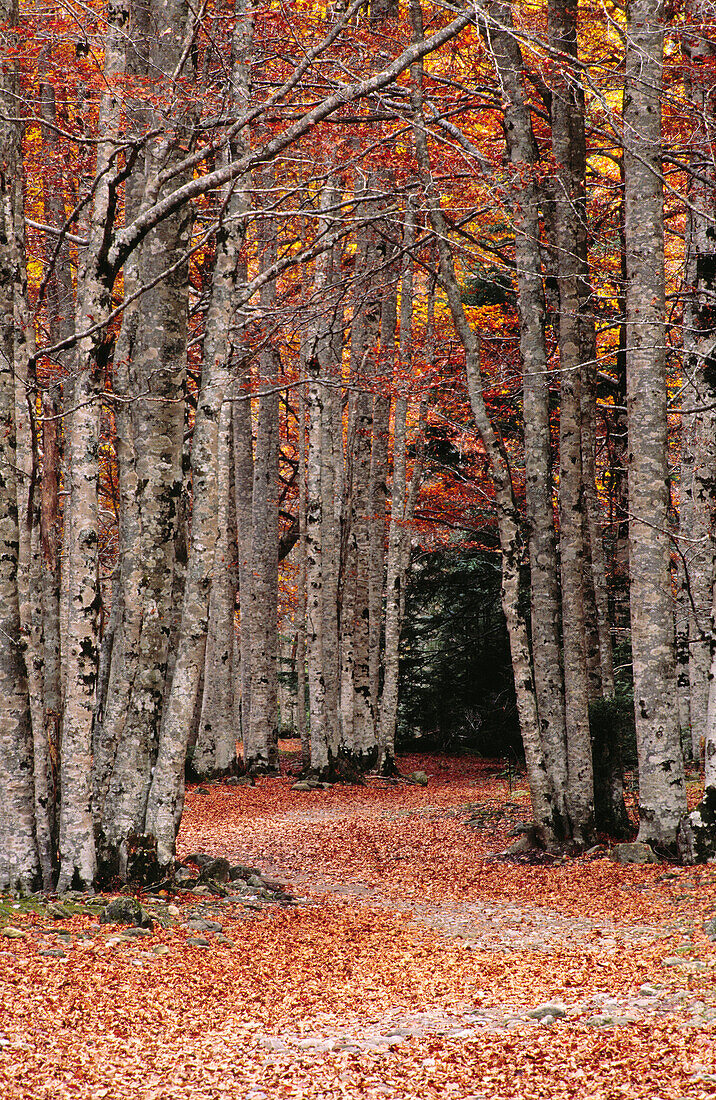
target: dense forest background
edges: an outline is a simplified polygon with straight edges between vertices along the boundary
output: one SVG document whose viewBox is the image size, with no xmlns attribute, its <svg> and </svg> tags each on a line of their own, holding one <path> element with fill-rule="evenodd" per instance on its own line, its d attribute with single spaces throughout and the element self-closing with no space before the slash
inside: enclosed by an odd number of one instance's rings
<svg viewBox="0 0 716 1100">
<path fill-rule="evenodd" d="M 438 747 L 524 756 L 538 845 L 587 847 L 600 831 L 626 835 L 621 751 L 639 771 L 640 840 L 688 860 L 707 858 L 715 846 L 716 682 L 713 672 L 716 266 L 713 19 L 707 4 L 631 0 L 630 4 L 357 2 L 331 5 L 163 0 L 56 6 L 2 4 L 0 235 L 0 887 L 72 887 L 158 873 L 171 864 L 187 778 L 277 771 L 279 730 L 302 737 L 304 775 L 324 782 L 396 773 L 395 747 L 420 735 Z M 705 766 L 705 802 L 687 815 L 684 760 Z"/>
</svg>

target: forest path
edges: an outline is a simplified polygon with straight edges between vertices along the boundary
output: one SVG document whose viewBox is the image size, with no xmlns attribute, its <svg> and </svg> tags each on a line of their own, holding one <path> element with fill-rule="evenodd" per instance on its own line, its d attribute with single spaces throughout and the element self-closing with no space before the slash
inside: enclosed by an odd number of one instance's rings
<svg viewBox="0 0 716 1100">
<path fill-rule="evenodd" d="M 290 883 L 296 903 L 282 906 L 270 897 L 214 896 L 203 886 L 173 896 L 143 898 L 158 920 L 151 934 L 101 923 L 81 898 L 68 919 L 6 906 L 0 914 L 0 1097 L 4 1100 L 507 1100 L 705 1100 L 716 1095 L 716 991 L 714 987 L 716 948 L 703 926 L 716 912 L 716 868 L 622 867 L 606 858 L 569 860 L 555 865 L 514 864 L 495 857 L 507 846 L 511 829 L 527 816 L 527 791 L 509 785 L 493 764 L 472 759 L 416 757 L 400 760 L 403 772 L 422 767 L 431 777 L 428 787 L 380 784 L 294 792 L 291 777 L 258 780 L 255 787 L 220 783 L 188 790 L 179 854 L 200 851 L 257 867 Z"/>
<path fill-rule="evenodd" d="M 511 1042 L 541 1050 L 546 1041 L 599 1047 L 604 1082 L 590 1081 L 589 1096 L 621 1096 L 621 1067 L 632 1058 L 638 1077 L 648 1034 L 652 1064 L 664 1066 L 657 1033 L 689 1042 L 689 1055 L 650 1083 L 648 1096 L 688 1098 L 716 1094 L 713 1040 L 716 1035 L 716 992 L 713 985 L 714 950 L 701 929 L 716 900 L 716 874 L 661 866 L 623 867 L 603 858 L 537 866 L 500 860 L 514 824 L 529 816 L 527 790 L 509 787 L 494 766 L 464 759 L 416 758 L 402 762 L 404 772 L 417 765 L 432 774 L 428 789 L 371 782 L 367 787 L 296 792 L 286 801 L 286 780 L 264 780 L 259 788 L 244 788 L 238 814 L 219 804 L 220 834 L 199 800 L 183 836 L 189 847 L 213 839 L 212 853 L 255 862 L 305 896 L 319 921 L 361 929 L 378 953 L 363 963 L 369 976 L 380 970 L 380 937 L 401 939 L 403 976 L 425 994 L 424 952 L 427 938 L 444 961 L 432 960 L 449 980 L 427 986 L 434 996 L 407 998 L 404 980 L 384 1005 L 373 1005 L 337 1014 L 331 1011 L 328 984 L 345 982 L 344 951 L 326 977 L 326 1011 L 259 1037 L 268 1063 L 288 1071 L 298 1063 L 320 1077 L 330 1058 L 396 1056 L 399 1064 L 411 1046 L 419 1043 L 430 1053 L 419 1065 L 430 1074 L 434 1044 L 458 1062 L 475 1043 Z M 550 1073 L 550 1096 L 583 1096 L 584 1082 L 578 1068 L 573 1079 Z M 477 1098 L 502 1096 L 493 1079 L 487 1092 L 470 1082 L 457 1094 Z M 506 1095 L 518 1097 L 522 1070 L 516 1069 Z M 404 1095 L 385 1080 L 375 1095 Z M 394 980 L 386 959 L 386 984 Z M 415 1095 L 426 1095 L 427 1079 Z"/>
</svg>

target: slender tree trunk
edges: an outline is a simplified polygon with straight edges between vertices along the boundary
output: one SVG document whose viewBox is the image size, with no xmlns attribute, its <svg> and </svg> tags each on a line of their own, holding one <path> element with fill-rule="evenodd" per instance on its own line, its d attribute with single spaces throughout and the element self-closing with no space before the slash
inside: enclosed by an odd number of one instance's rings
<svg viewBox="0 0 716 1100">
<path fill-rule="evenodd" d="M 306 519 L 306 409 L 304 385 L 298 389 L 298 482 L 299 538 L 296 623 L 296 671 L 297 693 L 297 723 L 301 744 L 302 775 L 310 771 L 310 741 L 306 709 L 306 610 L 307 576 Z M 305 366 L 302 346 L 301 371 L 303 376 Z"/>
<path fill-rule="evenodd" d="M 522 85 L 523 61 L 517 39 L 509 33 L 513 19 L 508 3 L 490 5 L 491 20 L 486 21 L 484 32 L 502 85 L 505 135 L 513 176 L 511 182 L 520 327 L 520 347 L 523 369 L 523 405 L 525 442 L 526 502 L 528 518 L 532 616 L 532 645 L 541 737 L 554 800 L 554 826 L 558 835 L 570 834 L 566 801 L 568 775 L 564 693 L 561 669 L 560 606 L 550 460 L 549 378 L 544 337 L 545 306 L 541 270 L 539 196 L 533 173 L 538 156 Z"/>
<path fill-rule="evenodd" d="M 348 469 L 343 541 L 345 546 L 341 600 L 341 735 L 343 756 L 352 756 L 365 769 L 375 763 L 376 747 L 376 717 L 371 689 L 370 645 L 370 475 L 374 404 L 370 391 L 375 375 L 374 355 L 380 332 L 380 291 L 375 271 L 380 261 L 374 229 L 368 222 L 368 203 L 362 208 L 365 220 L 358 233 L 356 263 L 359 272 L 366 272 L 356 278 L 351 335 L 351 383 L 356 392 L 349 408 Z M 375 192 L 370 179 L 362 195 L 364 200 Z"/>
<path fill-rule="evenodd" d="M 627 273 L 627 354 L 629 431 L 630 589 L 635 711 L 639 759 L 640 839 L 669 849 L 674 846 L 679 823 L 686 809 L 685 787 L 676 708 L 676 678 L 669 550 L 664 277 L 664 235 L 661 160 L 661 104 L 663 41 L 663 7 L 660 0 L 631 0 L 628 10 L 624 124 L 625 210 Z"/>
<path fill-rule="evenodd" d="M 250 627 L 252 572 L 251 544 L 252 540 L 252 506 L 254 469 L 252 419 L 251 381 L 250 372 L 247 365 L 243 372 L 233 411 L 234 458 L 235 464 L 235 492 L 237 527 L 237 541 L 239 564 L 241 722 L 244 756 L 250 743 L 249 729 L 251 701 L 251 634 Z"/>
<path fill-rule="evenodd" d="M 22 652 L 18 576 L 19 523 L 24 521 L 18 514 L 18 487 L 16 482 L 15 423 L 15 296 L 17 285 L 15 272 L 13 183 L 19 168 L 20 136 L 17 126 L 9 121 L 15 114 L 13 76 L 4 65 L 0 72 L 0 95 L 4 118 L 0 132 L 0 313 L 0 536 L 0 790 L 0 891 L 29 891 L 38 888 L 42 875 L 35 830 L 35 795 L 33 749 L 29 694 Z M 12 27 L 18 17 L 15 5 L 4 0 L 0 10 L 0 17 L 5 27 Z"/>
<path fill-rule="evenodd" d="M 235 610 L 237 589 L 236 528 L 233 483 L 234 459 L 231 433 L 232 403 L 228 399 L 221 407 L 218 441 L 218 530 L 215 559 L 212 574 L 202 700 L 197 738 L 191 759 L 191 772 L 198 778 L 222 776 L 235 771 L 237 762 L 236 753 L 237 730 L 235 724 L 234 686 Z"/>
<path fill-rule="evenodd" d="M 323 648 L 323 602 L 321 452 L 323 407 L 318 360 L 314 356 L 308 363 L 309 380 L 307 398 L 308 439 L 306 505 L 307 603 L 306 647 L 310 717 L 310 766 L 312 774 L 328 779 L 332 760 L 330 753 L 332 747 L 327 726 Z"/>
<path fill-rule="evenodd" d="M 550 0 L 548 18 L 551 47 L 560 54 L 560 63 L 554 70 L 551 106 L 553 155 L 555 160 L 555 217 L 559 295 L 560 409 L 560 474 L 559 485 L 563 644 L 568 785 L 567 798 L 572 836 L 584 846 L 594 839 L 594 798 L 589 719 L 589 690 L 586 647 L 584 518 L 585 508 L 582 460 L 581 412 L 582 334 L 580 302 L 579 203 L 585 183 L 584 102 L 577 76 L 577 12 L 574 0 Z"/>
<path fill-rule="evenodd" d="M 340 573 L 340 517 L 342 509 L 343 455 L 340 359 L 341 355 L 342 313 L 341 299 L 334 286 L 336 274 L 334 251 L 330 250 L 316 260 L 315 292 L 319 308 L 315 336 L 315 355 L 320 369 L 321 439 L 321 553 L 322 623 L 321 633 L 323 672 L 325 687 L 325 735 L 328 741 L 330 767 L 338 769 L 340 720 L 339 715 L 340 669 L 338 600 Z M 340 201 L 340 193 L 329 179 L 320 196 L 319 233 L 326 234 L 330 232 L 335 214 L 331 213 Z"/>
<path fill-rule="evenodd" d="M 277 620 L 278 514 L 279 395 L 276 384 L 281 368 L 279 354 L 273 344 L 276 303 L 275 283 L 271 282 L 262 287 L 260 298 L 264 324 L 263 338 L 266 344 L 259 357 L 259 387 L 252 501 L 252 572 L 249 627 L 251 638 L 251 696 L 248 740 L 244 735 L 244 764 L 250 772 L 275 773 L 278 769 Z M 258 243 L 260 264 L 264 269 L 276 259 L 276 227 L 271 217 L 266 213 L 261 219 Z M 267 206 L 272 201 L 271 188 L 275 178 L 272 171 L 263 175 Z"/>
<path fill-rule="evenodd" d="M 100 598 L 98 572 L 98 454 L 100 411 L 99 393 L 111 347 L 103 329 L 77 342 L 68 445 L 69 513 L 65 520 L 68 552 L 66 585 L 73 594 L 68 606 L 66 675 L 60 768 L 62 789 L 59 829 L 60 871 L 58 890 L 63 891 L 75 886 L 91 888 L 97 870 L 92 812 L 92 731 L 99 652 L 98 617 Z M 125 28 L 128 16 L 127 8 L 119 3 L 108 14 L 104 63 L 105 91 L 101 98 L 98 131 L 103 137 L 97 151 L 97 183 L 88 226 L 89 243 L 78 281 L 76 326 L 79 333 L 91 328 L 96 318 L 109 313 L 111 293 L 103 270 L 107 223 L 112 221 L 116 196 L 115 138 L 120 122 L 120 100 L 115 86 L 125 69 Z"/>
<path fill-rule="evenodd" d="M 379 767 L 382 773 L 390 775 L 395 772 L 395 739 L 398 698 L 399 648 L 401 620 L 401 598 L 404 579 L 404 552 L 406 509 L 406 428 L 408 402 L 405 393 L 411 374 L 412 344 L 412 316 L 414 300 L 412 248 L 415 242 L 415 209 L 410 203 L 406 211 L 403 239 L 404 255 L 403 259 L 400 300 L 399 349 L 399 371 L 394 408 L 393 461 L 390 524 L 388 542 L 385 621 L 384 676 L 380 707 Z"/>
<path fill-rule="evenodd" d="M 687 54 L 687 94 L 695 115 L 695 130 L 692 134 L 688 192 L 684 316 L 684 349 L 680 515 L 680 544 L 688 638 L 689 714 L 691 756 L 700 761 L 706 730 L 713 634 L 711 612 L 714 581 L 714 526 L 716 494 L 716 383 L 713 373 L 712 358 L 716 342 L 716 315 L 713 307 L 716 290 L 716 246 L 714 242 L 716 218 L 716 180 L 712 152 L 715 122 L 712 89 L 703 77 L 716 52 L 706 33 L 706 19 L 700 2 L 691 3 L 684 49 Z"/>
<path fill-rule="evenodd" d="M 543 844 L 552 845 L 558 837 L 555 827 L 555 798 L 543 750 L 526 620 L 520 605 L 519 593 L 523 546 L 519 513 L 514 496 L 511 474 L 504 446 L 495 432 L 486 410 L 482 393 L 479 344 L 465 314 L 448 241 L 448 227 L 439 205 L 432 181 L 422 111 L 422 64 L 412 66 L 414 84 L 413 107 L 415 118 L 414 135 L 417 158 L 428 203 L 428 212 L 436 235 L 441 279 L 456 330 L 465 351 L 468 390 L 475 422 L 488 458 L 493 481 L 502 559 L 502 605 L 509 635 L 519 719 L 525 755 L 535 828 Z M 422 39 L 422 12 L 419 0 L 411 0 L 411 16 L 414 39 Z"/>
<path fill-rule="evenodd" d="M 54 852 L 56 856 L 62 699 L 61 672 L 62 645 L 60 623 L 62 525 L 59 494 L 62 457 L 60 418 L 62 404 L 61 383 L 57 380 L 42 395 L 42 466 L 40 523 L 43 562 L 42 575 L 43 673 L 42 697 L 44 709 L 45 741 L 47 748 L 47 795 Z M 59 342 L 73 335 L 75 306 L 69 245 L 67 241 L 57 242 L 48 236 L 45 247 L 45 261 L 48 271 L 52 268 L 45 293 L 50 343 Z M 59 229 L 65 224 L 64 175 L 56 128 L 57 121 L 54 89 L 49 82 L 40 85 L 40 110 L 43 121 L 42 134 L 46 172 L 43 176 L 43 205 L 46 224 Z M 66 366 L 71 357 L 63 353 L 60 361 Z M 36 780 L 36 791 L 44 785 L 39 776 Z M 43 772 L 46 768 L 41 762 L 35 769 Z"/>
<path fill-rule="evenodd" d="M 384 262 L 381 277 L 384 287 L 381 298 L 380 348 L 377 375 L 377 388 L 374 399 L 369 491 L 370 538 L 369 617 L 369 654 L 371 697 L 374 712 L 378 721 L 380 699 L 386 559 L 386 507 L 388 472 L 388 450 L 391 404 L 390 387 L 392 387 L 397 319 L 397 304 L 398 282 L 393 257 L 394 247 L 392 243 L 384 245 Z M 380 749 L 377 745 L 373 755 L 377 758 Z"/>
<path fill-rule="evenodd" d="M 139 666 L 143 608 L 137 597 L 143 585 L 143 560 L 140 513 L 137 495 L 137 479 L 134 402 L 138 389 L 134 360 L 135 342 L 143 304 L 137 301 L 124 312 L 113 363 L 112 387 L 115 398 L 114 417 L 117 472 L 118 544 L 121 549 L 113 586 L 110 629 L 102 642 L 108 668 L 96 704 L 93 738 L 93 804 L 95 823 L 100 826 L 100 863 L 115 859 L 104 847 L 101 831 L 106 797 L 128 714 L 128 694 L 136 679 Z M 149 44 L 146 7 L 144 3 L 134 6 L 131 15 L 131 43 L 127 50 L 126 66 L 131 77 L 146 78 Z M 143 197 L 145 178 L 144 158 L 130 175 L 125 186 L 125 219 L 136 217 Z M 139 253 L 135 252 L 124 265 L 123 278 L 125 295 L 135 293 L 140 286 Z M 137 123 L 146 116 L 147 111 L 132 101 L 132 115 Z"/>
</svg>

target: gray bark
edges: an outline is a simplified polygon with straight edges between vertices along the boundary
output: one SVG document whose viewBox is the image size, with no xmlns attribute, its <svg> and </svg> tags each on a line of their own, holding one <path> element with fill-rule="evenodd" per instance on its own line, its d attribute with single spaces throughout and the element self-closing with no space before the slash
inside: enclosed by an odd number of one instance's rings
<svg viewBox="0 0 716 1100">
<path fill-rule="evenodd" d="M 323 652 L 323 640 L 324 610 L 323 606 L 321 452 L 323 407 L 318 360 L 312 356 L 307 365 L 309 380 L 307 391 L 307 404 L 308 444 L 306 468 L 306 573 L 307 597 L 306 622 L 306 646 L 310 725 L 310 769 L 313 774 L 326 778 L 330 775 L 333 747 L 327 725 Z"/>
<path fill-rule="evenodd" d="M 0 791 L 0 890 L 34 890 L 40 884 L 41 870 L 35 831 L 35 801 L 33 747 L 29 695 L 22 651 L 18 578 L 19 526 L 15 444 L 15 337 L 14 297 L 16 287 L 13 233 L 13 182 L 18 166 L 20 136 L 16 126 L 4 120 L 0 134 L 0 328 Z M 0 72 L 0 98 L 6 120 L 13 116 L 13 73 L 4 66 Z M 0 7 L 3 24 L 13 24 L 17 14 L 15 5 L 5 1 Z"/>
<path fill-rule="evenodd" d="M 296 628 L 297 727 L 301 742 L 302 774 L 310 770 L 310 741 L 306 710 L 306 595 L 307 591 L 306 524 L 306 406 L 303 385 L 298 392 L 298 487 L 299 533 Z M 304 361 L 303 352 L 305 344 L 303 339 L 301 365 L 303 375 Z"/>
<path fill-rule="evenodd" d="M 238 587 L 236 553 L 236 528 L 233 486 L 233 448 L 231 434 L 232 404 L 229 399 L 222 406 L 220 415 L 217 458 L 218 528 L 215 558 L 212 574 L 202 699 L 197 738 L 191 759 L 191 771 L 198 778 L 226 775 L 236 769 L 236 744 L 238 731 L 235 724 L 234 684 L 237 676 L 234 667 L 236 594 Z"/>
<path fill-rule="evenodd" d="M 711 361 L 716 344 L 716 324 L 714 320 L 714 296 L 716 292 L 715 195 L 716 180 L 712 152 L 714 120 L 710 83 L 704 82 L 704 68 L 714 61 L 716 49 L 706 32 L 704 11 L 698 0 L 690 5 L 691 29 L 684 41 L 687 64 L 687 93 L 695 118 L 690 140 L 685 277 L 682 402 L 682 442 L 679 545 L 681 558 L 688 653 L 690 749 L 693 759 L 699 762 L 705 740 L 713 634 L 711 613 L 714 578 L 714 521 L 716 497 L 716 388 Z"/>
<path fill-rule="evenodd" d="M 562 56 L 552 78 L 552 146 L 556 167 L 554 192 L 559 300 L 560 406 L 560 469 L 559 492 L 564 681 L 567 742 L 567 800 L 572 837 L 584 846 L 594 840 L 594 798 L 589 719 L 589 690 L 586 649 L 584 524 L 586 512 L 584 495 L 581 388 L 582 329 L 580 311 L 579 200 L 584 187 L 585 164 L 583 102 L 577 75 L 577 29 L 576 6 L 562 0 L 550 0 L 548 14 L 550 44 Z"/>
<path fill-rule="evenodd" d="M 406 484 L 406 427 L 408 403 L 405 392 L 411 376 L 412 341 L 412 317 L 414 298 L 412 249 L 415 242 L 415 210 L 411 203 L 406 211 L 403 243 L 405 254 L 403 259 L 400 298 L 399 339 L 399 377 L 394 406 L 393 459 L 390 521 L 387 560 L 384 661 L 384 677 L 380 701 L 379 767 L 383 773 L 391 774 L 394 770 L 396 720 L 398 701 L 399 647 L 401 623 L 401 600 L 405 576 L 405 525 L 407 517 Z"/>
<path fill-rule="evenodd" d="M 412 69 L 414 81 L 413 106 L 416 119 L 414 130 L 417 158 L 428 202 L 428 211 L 436 235 L 441 279 L 455 328 L 465 351 L 467 383 L 474 418 L 489 462 L 494 488 L 502 561 L 502 604 L 508 629 L 520 726 L 525 753 L 533 816 L 537 832 L 544 845 L 552 845 L 556 839 L 554 794 L 543 751 L 526 619 L 520 607 L 519 590 L 523 548 L 520 517 L 514 496 L 511 474 L 505 449 L 488 416 L 482 393 L 479 342 L 466 316 L 449 246 L 448 227 L 439 205 L 431 175 L 427 144 L 422 116 L 421 65 L 417 63 Z M 422 13 L 419 0 L 411 0 L 411 15 L 414 38 L 422 36 Z"/>
<path fill-rule="evenodd" d="M 282 369 L 279 354 L 273 343 L 276 302 L 275 283 L 269 281 L 260 291 L 264 346 L 259 356 L 259 377 L 255 452 L 253 468 L 251 560 L 252 564 L 249 615 L 251 678 L 250 721 L 244 735 L 244 764 L 249 771 L 272 773 L 278 770 L 277 622 L 279 403 L 276 381 Z M 276 227 L 270 215 L 264 214 L 261 219 L 258 238 L 259 264 L 265 270 L 276 258 Z M 274 180 L 273 171 L 263 176 L 267 206 L 271 201 L 271 187 Z"/>
<path fill-rule="evenodd" d="M 110 352 L 102 329 L 81 339 L 76 346 L 68 445 L 69 515 L 65 520 L 68 553 L 66 586 L 72 594 L 68 606 L 66 673 L 61 755 L 61 807 L 59 827 L 60 875 L 57 889 L 63 891 L 73 886 L 91 887 L 96 875 L 96 854 L 91 802 L 92 732 L 98 664 L 98 615 L 100 599 L 98 576 L 98 493 L 99 393 L 104 365 Z M 111 221 L 114 201 L 115 143 L 120 117 L 120 101 L 114 86 L 117 77 L 125 71 L 124 41 L 128 10 L 121 4 L 110 9 L 106 31 L 104 69 L 107 87 L 101 98 L 98 131 L 102 136 L 97 152 L 97 182 L 88 227 L 88 245 L 78 280 L 76 331 L 89 330 L 96 318 L 108 315 L 111 293 L 103 267 L 106 245 L 106 224 Z"/>
<path fill-rule="evenodd" d="M 509 4 L 491 4 L 489 11 L 496 23 L 486 22 L 484 31 L 502 86 L 505 138 L 513 171 L 510 183 L 515 238 L 521 354 L 523 369 L 523 400 L 525 447 L 526 504 L 529 533 L 532 650 L 541 739 L 554 800 L 554 826 L 558 834 L 567 835 L 570 830 L 566 800 L 568 780 L 567 745 L 564 693 L 561 667 L 560 602 L 552 492 L 549 407 L 549 381 L 544 332 L 545 303 L 541 272 L 539 209 L 540 197 L 533 173 L 538 156 L 523 90 L 523 62 L 518 40 L 509 33 L 513 18 Z"/>
<path fill-rule="evenodd" d="M 377 368 L 376 391 L 374 399 L 369 490 L 370 544 L 369 607 L 369 650 L 370 686 L 373 709 L 377 719 L 379 710 L 382 652 L 383 610 L 386 576 L 386 509 L 388 473 L 388 449 L 391 403 L 390 391 L 392 387 L 397 319 L 397 273 L 392 255 L 395 246 L 387 242 L 383 247 L 384 262 L 380 275 L 383 286 L 381 299 L 380 346 Z"/>
<path fill-rule="evenodd" d="M 629 464 L 629 536 L 630 592 L 635 710 L 639 760 L 640 840 L 671 848 L 675 843 L 679 823 L 686 809 L 685 787 L 676 708 L 676 679 L 669 551 L 665 336 L 663 194 L 661 167 L 661 103 L 663 44 L 663 7 L 660 0 L 632 0 L 628 10 L 624 131 L 625 210 L 627 281 Z"/>
</svg>

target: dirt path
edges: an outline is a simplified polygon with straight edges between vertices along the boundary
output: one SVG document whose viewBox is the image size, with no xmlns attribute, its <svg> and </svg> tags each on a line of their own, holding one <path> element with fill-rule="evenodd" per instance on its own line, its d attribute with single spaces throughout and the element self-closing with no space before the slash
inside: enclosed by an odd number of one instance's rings
<svg viewBox="0 0 716 1100">
<path fill-rule="evenodd" d="M 189 790 L 179 850 L 223 855 L 290 882 L 297 903 L 285 906 L 260 891 L 214 896 L 204 887 L 172 897 L 144 899 L 162 917 L 147 936 L 98 923 L 80 899 L 67 920 L 0 906 L 0 1095 L 3 1100 L 408 1100 L 704 1100 L 715 1095 L 716 946 L 703 931 L 716 910 L 716 868 L 621 867 L 607 859 L 579 859 L 552 866 L 515 865 L 495 858 L 526 811 L 526 791 L 508 785 L 479 761 L 405 759 L 404 771 L 421 766 L 431 774 L 429 787 L 351 788 L 294 793 L 290 779 L 260 780 L 255 787 L 219 785 Z"/>
<path fill-rule="evenodd" d="M 302 796 L 303 807 L 270 808 L 246 830 L 239 816 L 232 823 L 227 853 L 241 851 L 286 880 L 329 922 L 339 910 L 377 928 L 385 918 L 399 926 L 407 944 L 428 934 L 454 958 L 454 987 L 459 990 L 465 972 L 497 967 L 502 980 L 471 989 L 471 997 L 449 1005 L 443 995 L 413 1011 L 389 1004 L 383 1011 L 303 1019 L 301 1027 L 263 1034 L 257 1039 L 267 1052 L 267 1063 L 284 1066 L 324 1063 L 329 1054 L 383 1055 L 433 1041 L 464 1046 L 506 1039 L 539 1046 L 545 1035 L 601 1036 L 602 1045 L 629 1050 L 635 1037 L 666 1030 L 688 1039 L 692 1053 L 681 1068 L 683 1086 L 663 1079 L 652 1096 L 696 1096 L 716 1094 L 713 1041 L 716 1036 L 716 992 L 713 981 L 714 950 L 701 932 L 694 900 L 706 911 L 716 878 L 664 867 L 652 868 L 618 867 L 605 859 L 550 868 L 520 867 L 493 859 L 505 847 L 509 827 L 525 813 L 525 791 L 510 792 L 502 813 L 494 786 L 473 775 L 420 792 L 410 788 L 379 795 L 376 791 L 311 792 Z M 465 823 L 473 808 L 495 803 L 481 830 L 469 830 Z M 419 950 L 407 948 L 404 967 L 420 969 Z"/>
</svg>

